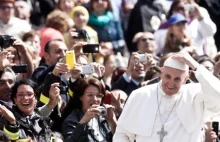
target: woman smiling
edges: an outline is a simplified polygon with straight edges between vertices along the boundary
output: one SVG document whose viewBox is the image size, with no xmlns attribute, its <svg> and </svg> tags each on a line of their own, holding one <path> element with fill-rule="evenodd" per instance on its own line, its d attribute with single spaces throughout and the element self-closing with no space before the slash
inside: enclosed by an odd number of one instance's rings
<svg viewBox="0 0 220 142">
<path fill-rule="evenodd" d="M 4 131 L 7 135 L 8 134 L 11 140 L 25 139 L 30 138 L 36 142 L 48 142 L 52 140 L 50 139 L 53 139 L 51 131 L 49 127 L 50 123 L 48 123 L 44 117 L 40 114 L 43 112 L 44 116 L 49 116 L 49 115 L 52 111 L 52 110 L 56 105 L 59 94 L 58 83 L 55 83 L 51 85 L 50 92 L 50 100 L 48 104 L 44 106 L 39 109 L 36 109 L 37 100 L 36 97 L 37 92 L 37 88 L 36 84 L 32 81 L 28 79 L 25 79 L 20 81 L 16 83 L 12 89 L 12 94 L 11 96 L 14 104 L 15 104 L 12 109 L 12 112 L 5 107 L 1 105 L 0 104 L 0 109 L 2 113 L 3 116 L 7 119 L 7 123 L 5 124 Z"/>
</svg>

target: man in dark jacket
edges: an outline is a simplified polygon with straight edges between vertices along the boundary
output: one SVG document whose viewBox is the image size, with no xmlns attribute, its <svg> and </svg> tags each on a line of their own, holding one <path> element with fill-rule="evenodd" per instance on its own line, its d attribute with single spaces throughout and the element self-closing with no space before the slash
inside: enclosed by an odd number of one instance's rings
<svg viewBox="0 0 220 142">
<path fill-rule="evenodd" d="M 44 52 L 44 58 L 45 62 L 41 64 L 38 68 L 36 68 L 32 76 L 32 79 L 39 85 L 41 85 L 46 77 L 48 73 L 52 72 L 56 64 L 59 60 L 65 56 L 67 49 L 67 47 L 63 41 L 56 39 L 48 42 L 47 43 L 45 46 Z"/>
<path fill-rule="evenodd" d="M 127 70 L 119 80 L 113 85 L 112 90 L 118 89 L 122 90 L 129 96 L 133 90 L 134 90 L 138 89 L 141 85 L 141 84 L 144 80 L 145 75 L 147 70 L 147 68 L 150 64 L 148 63 L 150 62 L 144 63 L 140 61 L 139 60 L 139 54 L 136 52 L 134 52 L 131 56 L 129 62 L 127 69 Z"/>
<path fill-rule="evenodd" d="M 7 67 L 8 68 L 5 68 L 2 72 L 1 70 L 0 77 L 0 104 L 5 106 L 7 109 L 11 110 L 12 106 L 11 95 L 11 89 L 15 82 L 15 74 L 11 69 Z M 3 130 L 4 125 L 6 121 L 6 119 L 4 117 L 0 117 L 0 130 Z"/>
<path fill-rule="evenodd" d="M 135 52 L 137 48 L 136 48 L 134 44 L 132 44 L 132 40 L 135 34 L 139 32 L 145 32 L 143 31 L 154 32 L 158 28 L 161 23 L 161 22 L 163 19 L 164 11 L 162 8 L 161 4 L 160 4 L 154 0 L 138 0 L 136 4 L 131 12 L 128 23 L 128 27 L 126 33 L 126 41 L 128 48 L 130 52 Z"/>
</svg>

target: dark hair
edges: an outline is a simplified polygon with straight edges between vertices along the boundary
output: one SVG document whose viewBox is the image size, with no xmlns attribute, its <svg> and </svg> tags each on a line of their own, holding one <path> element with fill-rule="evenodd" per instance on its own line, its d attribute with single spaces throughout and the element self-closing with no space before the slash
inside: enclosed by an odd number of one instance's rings
<svg viewBox="0 0 220 142">
<path fill-rule="evenodd" d="M 62 40 L 60 39 L 52 39 L 54 40 L 49 40 L 45 45 L 44 52 L 49 53 L 50 49 L 50 44 L 54 41 L 61 41 L 62 43 Z"/>
<path fill-rule="evenodd" d="M 201 64 L 206 61 L 208 61 L 212 63 L 214 66 L 215 64 L 215 63 L 209 56 L 205 54 L 206 55 L 203 55 L 195 57 L 193 58 L 200 64 Z"/>
<path fill-rule="evenodd" d="M 154 75 L 157 73 L 161 73 L 160 68 L 157 66 L 151 66 L 147 71 L 145 77 L 144 81 L 145 79 L 145 81 L 153 79 Z"/>
<path fill-rule="evenodd" d="M 22 41 L 26 42 L 28 39 L 29 38 L 33 38 L 35 36 L 39 36 L 40 37 L 38 33 L 36 31 L 32 30 L 26 33 L 22 36 Z"/>
<path fill-rule="evenodd" d="M 82 103 L 80 99 L 84 94 L 85 90 L 90 86 L 94 86 L 98 88 L 99 92 L 105 96 L 105 88 L 104 88 L 103 84 L 99 80 L 92 77 L 87 78 L 81 79 L 80 79 L 78 83 L 73 85 L 77 85 L 76 89 L 75 89 L 73 97 L 71 98 L 67 105 L 67 106 L 64 111 L 63 116 L 64 120 L 72 111 L 72 110 L 77 109 L 82 109 Z M 102 100 L 101 105 L 102 105 L 105 98 L 105 97 Z"/>
<path fill-rule="evenodd" d="M 185 2 L 185 0 L 174 0 L 171 6 L 169 12 L 168 10 L 167 19 L 169 19 L 170 18 L 174 10 L 181 2 Z"/>
<path fill-rule="evenodd" d="M 89 7 L 89 13 L 94 11 L 93 7 L 93 3 L 97 0 L 90 0 Z M 109 0 L 105 0 L 108 2 L 108 6 L 106 10 L 107 11 L 112 11 L 111 1 Z"/>
<path fill-rule="evenodd" d="M 27 85 L 31 87 L 31 89 L 32 87 L 35 94 L 36 94 L 40 93 L 38 91 L 38 87 L 36 83 L 30 79 L 24 79 L 20 80 L 16 82 L 15 83 L 13 87 L 12 88 L 11 99 L 14 103 L 14 99 L 16 96 L 17 91 L 19 86 L 23 85 Z"/>
<path fill-rule="evenodd" d="M 119 67 L 115 69 L 112 74 L 111 84 L 112 86 L 118 81 L 121 76 L 122 78 L 122 75 L 126 72 L 127 68 L 125 67 Z"/>
</svg>

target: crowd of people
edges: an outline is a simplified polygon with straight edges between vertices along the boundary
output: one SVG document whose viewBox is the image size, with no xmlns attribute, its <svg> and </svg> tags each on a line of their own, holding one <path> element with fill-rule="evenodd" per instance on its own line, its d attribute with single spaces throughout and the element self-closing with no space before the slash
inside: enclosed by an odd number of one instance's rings
<svg viewBox="0 0 220 142">
<path fill-rule="evenodd" d="M 200 142 L 219 142 L 220 134 L 220 88 L 220 38 L 219 33 L 220 3 L 216 0 L 0 0 L 0 141 L 9 142 L 93 142 Z M 69 53 L 73 54 L 71 59 L 67 58 Z"/>
</svg>

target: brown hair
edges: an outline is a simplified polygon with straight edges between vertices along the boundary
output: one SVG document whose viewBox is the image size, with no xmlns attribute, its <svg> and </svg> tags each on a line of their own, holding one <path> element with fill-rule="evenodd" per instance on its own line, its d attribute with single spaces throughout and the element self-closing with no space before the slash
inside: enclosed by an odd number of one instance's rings
<svg viewBox="0 0 220 142">
<path fill-rule="evenodd" d="M 26 42 L 28 39 L 28 38 L 32 38 L 37 35 L 37 36 L 41 37 L 39 35 L 36 31 L 32 30 L 26 33 L 22 36 L 22 41 Z"/>
<path fill-rule="evenodd" d="M 167 19 L 169 19 L 170 18 L 173 13 L 173 12 L 178 5 L 183 2 L 185 2 L 185 0 L 173 0 L 173 2 L 171 6 L 169 12 L 168 10 Z"/>
<path fill-rule="evenodd" d="M 93 3 L 97 0 L 90 0 L 89 11 L 89 13 L 94 11 L 93 7 Z M 107 11 L 112 11 L 111 1 L 109 0 L 105 0 L 108 2 L 108 6 L 106 10 Z"/>
<path fill-rule="evenodd" d="M 61 11 L 62 10 L 54 10 L 54 11 L 50 13 L 47 17 L 46 22 L 46 27 L 50 27 L 55 29 L 61 32 L 62 33 L 68 31 L 70 27 L 69 27 L 68 23 L 68 19 L 69 17 L 66 13 Z"/>
<path fill-rule="evenodd" d="M 165 55 L 166 53 L 175 52 L 179 52 L 181 49 L 178 47 L 182 45 L 182 42 L 179 40 L 178 39 L 174 41 L 175 38 L 173 33 L 172 32 L 172 27 L 168 28 L 168 30 L 165 43 L 164 50 Z M 184 46 L 191 46 L 191 41 L 185 33 L 184 35 L 184 39 L 188 40 L 184 43 Z"/>
<path fill-rule="evenodd" d="M 56 8 L 62 11 L 61 7 L 60 9 L 61 1 L 63 0 L 58 0 L 57 5 L 56 3 Z M 71 0 L 75 3 L 74 1 L 76 0 Z M 75 4 L 74 3 L 74 5 L 75 5 Z"/>
</svg>

